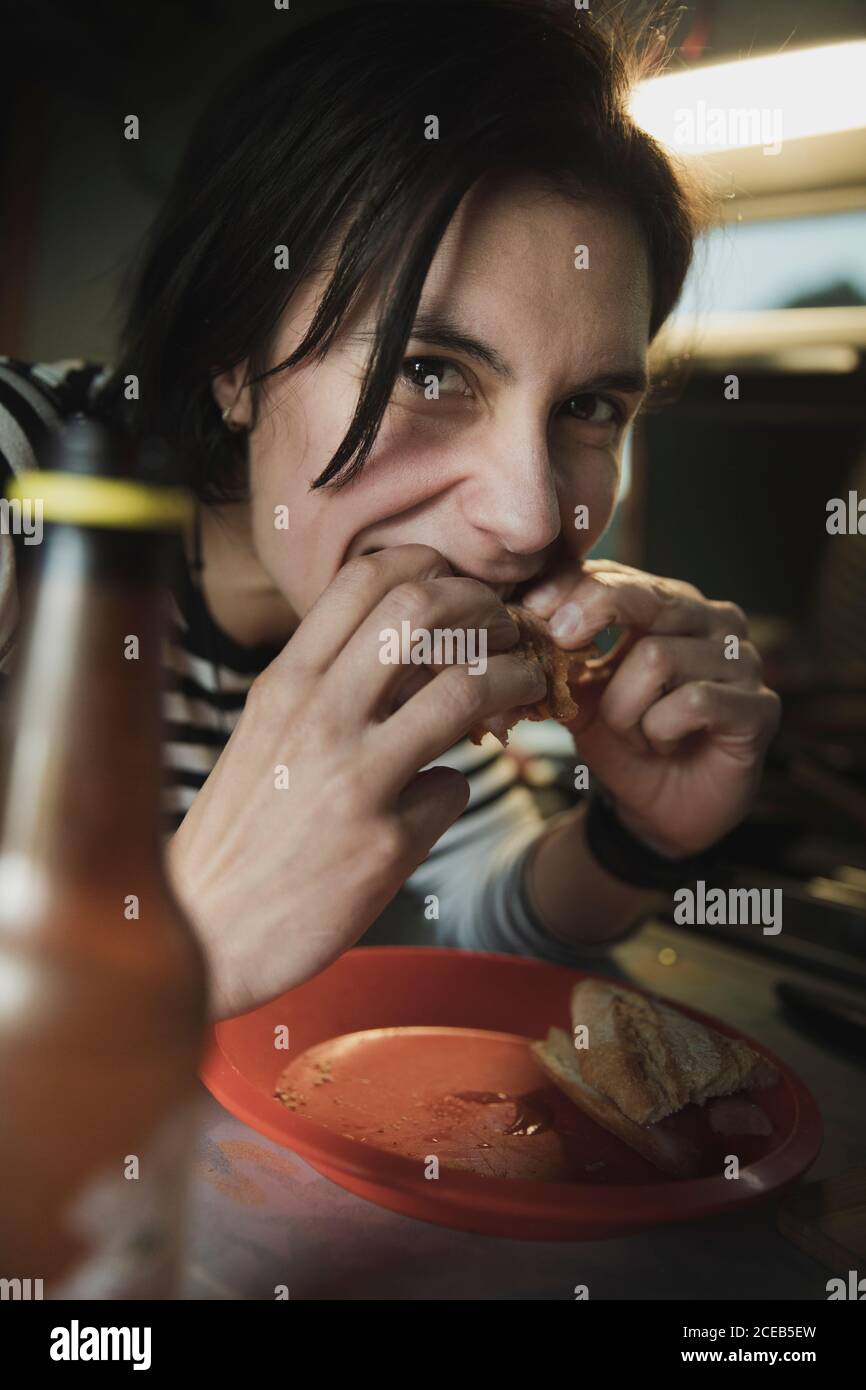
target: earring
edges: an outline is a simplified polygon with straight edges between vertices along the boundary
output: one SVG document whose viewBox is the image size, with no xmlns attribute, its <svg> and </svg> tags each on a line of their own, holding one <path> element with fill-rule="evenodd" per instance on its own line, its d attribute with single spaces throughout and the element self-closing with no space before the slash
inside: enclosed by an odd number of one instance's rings
<svg viewBox="0 0 866 1390">
<path fill-rule="evenodd" d="M 238 398 L 234 401 L 223 409 L 221 418 L 226 427 L 233 432 L 240 432 L 246 427 L 231 421 L 231 414 Z"/>
</svg>

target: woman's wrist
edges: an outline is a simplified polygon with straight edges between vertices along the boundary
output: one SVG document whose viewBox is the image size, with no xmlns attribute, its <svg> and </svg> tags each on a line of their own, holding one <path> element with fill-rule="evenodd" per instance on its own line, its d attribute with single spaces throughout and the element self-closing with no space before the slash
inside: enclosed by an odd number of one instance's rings
<svg viewBox="0 0 866 1390">
<path fill-rule="evenodd" d="M 696 853 L 678 853 L 668 844 L 645 832 L 638 822 L 638 834 L 632 830 L 629 818 L 621 816 L 612 800 L 602 791 L 595 791 L 590 797 L 586 821 L 586 835 L 589 848 L 596 861 L 612 875 L 625 884 L 670 893 L 700 878 L 720 882 L 729 873 L 721 841 Z"/>
<path fill-rule="evenodd" d="M 586 806 L 578 806 L 550 818 L 526 858 L 523 873 L 524 895 L 532 914 L 550 935 L 560 942 L 578 947 L 606 947 L 624 938 L 658 901 L 658 894 L 626 883 L 608 873 L 592 855 L 586 839 Z"/>
<path fill-rule="evenodd" d="M 166 842 L 164 848 L 164 868 L 172 890 L 198 933 L 195 915 L 191 910 L 190 903 L 190 894 L 185 873 L 182 854 L 182 843 L 177 830 Z"/>
<path fill-rule="evenodd" d="M 164 865 L 170 887 L 182 910 L 198 942 L 206 961 L 208 981 L 208 1015 L 211 1022 L 217 1022 L 241 1011 L 224 987 L 226 979 L 231 978 L 231 973 L 219 965 L 212 932 L 206 930 L 205 917 L 200 908 L 200 895 L 192 885 L 184 859 L 183 843 L 177 831 L 164 846 Z"/>
<path fill-rule="evenodd" d="M 607 797 L 607 806 L 621 827 L 646 850 L 666 860 L 675 861 L 686 856 L 687 852 L 660 837 L 655 830 L 640 817 L 619 806 L 613 798 Z"/>
</svg>

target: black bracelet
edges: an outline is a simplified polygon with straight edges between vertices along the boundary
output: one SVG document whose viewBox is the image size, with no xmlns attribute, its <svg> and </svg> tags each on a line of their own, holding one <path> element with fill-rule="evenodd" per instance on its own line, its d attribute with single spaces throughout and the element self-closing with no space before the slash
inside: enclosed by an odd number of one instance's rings
<svg viewBox="0 0 866 1390">
<path fill-rule="evenodd" d="M 621 825 L 613 808 L 602 794 L 597 791 L 590 795 L 585 827 L 587 845 L 596 861 L 611 875 L 634 886 L 671 892 L 701 879 L 715 886 L 727 881 L 732 869 L 725 857 L 721 842 L 696 855 L 674 860 L 656 853 L 643 844 Z"/>
</svg>

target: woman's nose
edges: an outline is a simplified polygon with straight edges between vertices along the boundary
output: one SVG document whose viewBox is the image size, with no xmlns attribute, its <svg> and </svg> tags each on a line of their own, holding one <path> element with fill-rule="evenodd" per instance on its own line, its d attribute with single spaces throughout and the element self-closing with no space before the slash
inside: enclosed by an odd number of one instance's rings
<svg viewBox="0 0 866 1390">
<path fill-rule="evenodd" d="M 555 541 L 561 529 L 560 507 L 546 438 L 512 435 L 493 442 L 474 458 L 469 489 L 464 489 L 464 503 L 469 519 L 477 529 L 492 534 L 504 548 L 515 554 L 536 554 Z"/>
</svg>

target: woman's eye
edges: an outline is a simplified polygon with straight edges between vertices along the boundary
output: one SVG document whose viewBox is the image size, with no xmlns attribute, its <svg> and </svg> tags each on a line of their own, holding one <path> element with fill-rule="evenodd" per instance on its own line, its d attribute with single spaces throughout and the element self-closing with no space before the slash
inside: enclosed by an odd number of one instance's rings
<svg viewBox="0 0 866 1390">
<path fill-rule="evenodd" d="M 566 412 L 571 418 L 599 425 L 623 422 L 624 416 L 623 409 L 618 403 L 595 394 L 587 394 L 571 398 L 566 404 Z"/>
<path fill-rule="evenodd" d="M 444 359 L 415 356 L 404 359 L 400 372 L 400 380 L 417 392 L 426 394 L 429 399 L 436 399 L 444 393 L 455 394 L 455 389 L 462 394 L 468 394 L 468 390 L 466 380 L 459 368 Z"/>
</svg>

